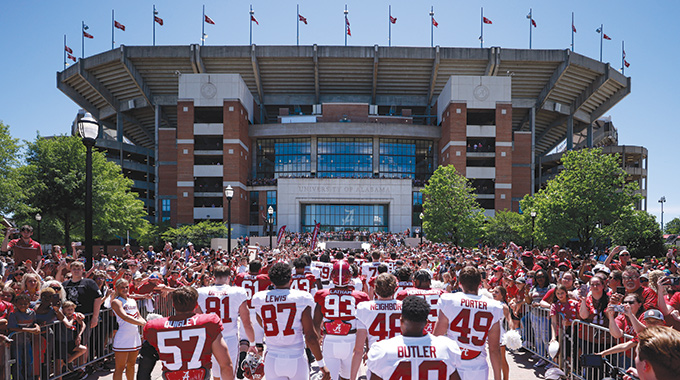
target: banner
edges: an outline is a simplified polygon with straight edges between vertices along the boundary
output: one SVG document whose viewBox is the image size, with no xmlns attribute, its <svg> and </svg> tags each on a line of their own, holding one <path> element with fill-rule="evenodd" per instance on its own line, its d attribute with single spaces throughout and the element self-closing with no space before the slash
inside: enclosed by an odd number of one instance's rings
<svg viewBox="0 0 680 380">
<path fill-rule="evenodd" d="M 279 246 L 280 242 L 283 237 L 285 233 L 286 225 L 284 225 L 279 229 L 277 237 L 277 247 Z"/>
<path fill-rule="evenodd" d="M 319 229 L 320 229 L 320 223 L 316 223 L 313 232 L 311 244 L 311 248 L 312 250 L 316 248 L 317 241 Z"/>
</svg>

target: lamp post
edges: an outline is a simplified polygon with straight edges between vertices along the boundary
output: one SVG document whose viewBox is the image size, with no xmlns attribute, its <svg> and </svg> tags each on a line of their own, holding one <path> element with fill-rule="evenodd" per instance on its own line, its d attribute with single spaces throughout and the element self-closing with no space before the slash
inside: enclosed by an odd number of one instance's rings
<svg viewBox="0 0 680 380">
<path fill-rule="evenodd" d="M 40 228 L 42 218 L 41 214 L 37 213 L 35 216 L 35 220 L 37 221 L 37 239 L 39 243 L 41 239 Z"/>
<path fill-rule="evenodd" d="M 534 235 L 535 219 L 537 215 L 536 211 L 532 211 L 531 210 L 530 215 L 532 219 L 531 241 L 531 249 L 535 248 L 534 247 Z"/>
<path fill-rule="evenodd" d="M 424 215 L 422 212 L 419 214 L 420 226 L 420 243 L 422 246 L 423 242 L 423 231 L 424 233 L 423 227 L 423 223 Z"/>
<path fill-rule="evenodd" d="M 658 202 L 661 204 L 661 224 L 662 236 L 664 232 L 663 213 L 664 215 L 663 207 L 666 200 L 665 196 L 662 196 L 659 200 Z"/>
<path fill-rule="evenodd" d="M 269 237 L 270 249 L 273 250 L 272 240 L 273 226 L 273 215 L 274 211 L 272 206 L 268 206 L 268 215 L 269 233 Z"/>
<path fill-rule="evenodd" d="M 234 193 L 234 192 L 233 188 L 229 185 L 225 190 L 225 195 L 227 199 L 228 205 L 228 222 L 227 226 L 228 230 L 228 241 L 227 243 L 228 253 L 231 254 L 231 201 L 233 197 Z"/>
<path fill-rule="evenodd" d="M 85 267 L 89 270 L 93 263 L 92 258 L 93 254 L 92 249 L 93 210 L 92 203 L 92 149 L 98 136 L 99 130 L 99 126 L 97 122 L 90 113 L 86 113 L 83 117 L 78 120 L 77 125 L 80 136 L 87 149 L 86 158 L 86 195 L 85 210 Z"/>
</svg>

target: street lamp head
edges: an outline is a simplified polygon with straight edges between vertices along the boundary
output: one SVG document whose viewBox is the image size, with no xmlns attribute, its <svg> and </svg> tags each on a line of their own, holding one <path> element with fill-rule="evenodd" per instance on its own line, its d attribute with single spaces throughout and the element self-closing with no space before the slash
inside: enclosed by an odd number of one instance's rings
<svg viewBox="0 0 680 380">
<path fill-rule="evenodd" d="M 35 220 L 39 222 L 41 221 L 42 217 L 38 212 L 35 216 Z"/>
<path fill-rule="evenodd" d="M 537 212 L 535 211 L 531 211 L 530 214 L 531 217 L 534 218 L 537 216 Z"/>
<path fill-rule="evenodd" d="M 662 203 L 666 202 L 666 200 L 665 196 L 662 196 L 659 200 L 659 201 L 657 202 Z"/>
<path fill-rule="evenodd" d="M 421 212 L 419 215 L 419 219 L 422 220 L 424 219 L 424 213 Z"/>
<path fill-rule="evenodd" d="M 79 119 L 77 123 L 78 133 L 85 143 L 94 143 L 98 136 L 99 130 L 99 125 L 90 113 L 86 113 L 83 117 Z"/>
<path fill-rule="evenodd" d="M 268 211 L 268 213 L 270 216 L 273 215 L 274 211 L 272 206 L 269 206 Z"/>
<path fill-rule="evenodd" d="M 233 198 L 234 192 L 233 187 L 232 189 L 231 185 L 228 185 L 225 189 L 225 194 L 226 198 L 230 200 Z"/>
</svg>

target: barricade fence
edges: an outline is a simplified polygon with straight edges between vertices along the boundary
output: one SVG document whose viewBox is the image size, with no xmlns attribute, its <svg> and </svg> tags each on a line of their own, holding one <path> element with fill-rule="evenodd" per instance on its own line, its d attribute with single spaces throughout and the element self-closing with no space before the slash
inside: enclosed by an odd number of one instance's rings
<svg viewBox="0 0 680 380">
<path fill-rule="evenodd" d="M 559 327 L 555 336 L 552 320 L 549 309 L 525 304 L 520 315 L 520 332 L 523 342 L 523 348 L 559 368 L 571 379 L 592 380 L 604 378 L 604 366 L 596 367 L 589 367 L 583 366 L 580 359 L 582 355 L 600 353 L 621 343 L 630 341 L 633 337 L 626 334 L 620 339 L 614 338 L 610 333 L 608 328 L 579 320 L 575 320 L 569 325 L 565 325 L 563 315 L 556 315 L 555 321 Z M 626 369 L 634 365 L 634 348 L 604 356 L 613 366 Z M 548 351 L 549 343 L 555 339 L 559 344 L 559 350 L 555 357 L 551 357 Z"/>
</svg>

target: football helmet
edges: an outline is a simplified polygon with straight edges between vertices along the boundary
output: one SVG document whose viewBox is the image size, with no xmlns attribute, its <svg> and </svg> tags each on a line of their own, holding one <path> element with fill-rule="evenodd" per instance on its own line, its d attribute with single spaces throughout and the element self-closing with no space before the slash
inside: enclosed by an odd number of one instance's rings
<svg viewBox="0 0 680 380">
<path fill-rule="evenodd" d="M 345 260 L 341 260 L 334 263 L 330 276 L 333 283 L 338 286 L 345 286 L 349 284 L 352 278 L 352 271 L 350 266 Z"/>
<path fill-rule="evenodd" d="M 242 367 L 244 377 L 248 379 L 255 380 L 259 380 L 264 378 L 264 362 L 261 356 L 252 353 L 248 353 L 246 357 L 241 364 L 241 369 Z"/>
</svg>

